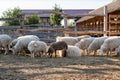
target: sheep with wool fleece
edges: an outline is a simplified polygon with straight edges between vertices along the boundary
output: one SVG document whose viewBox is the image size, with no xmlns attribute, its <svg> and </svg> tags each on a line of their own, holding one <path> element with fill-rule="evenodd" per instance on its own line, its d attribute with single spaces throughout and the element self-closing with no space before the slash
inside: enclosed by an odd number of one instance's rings
<svg viewBox="0 0 120 80">
<path fill-rule="evenodd" d="M 66 55 L 66 51 L 68 48 L 68 46 L 66 42 L 64 41 L 59 41 L 57 42 L 53 42 L 50 46 L 47 53 L 49 53 L 49 55 L 51 58 L 53 54 L 55 51 L 55 56 L 56 58 L 56 54 L 57 50 L 63 50 L 63 54 L 62 52 L 64 58 Z"/>
<path fill-rule="evenodd" d="M 35 54 L 38 54 L 36 53 L 40 54 L 41 57 L 43 54 L 46 54 L 47 48 L 47 44 L 45 42 L 41 41 L 31 41 L 28 45 L 28 50 L 29 50 L 31 54 L 31 58 L 32 56 L 34 59 Z"/>
<path fill-rule="evenodd" d="M 39 41 L 40 39 L 33 36 L 29 37 L 26 37 L 19 39 L 13 48 L 14 49 L 12 49 L 14 54 L 18 53 L 19 56 L 20 52 L 27 50 L 29 50 L 27 48 L 29 43 L 32 41 Z"/>
<path fill-rule="evenodd" d="M 111 37 L 107 38 L 101 46 L 99 53 L 99 55 L 103 55 L 103 52 L 108 52 L 110 49 L 110 56 L 112 56 L 112 51 L 120 45 L 120 37 L 118 36 L 113 36 L 115 37 Z"/>
<path fill-rule="evenodd" d="M 1 34 L 0 37 L 0 47 L 5 48 L 5 53 L 3 54 L 7 54 L 9 51 L 9 47 L 10 43 L 12 40 L 12 39 L 9 35 L 5 34 Z"/>
<path fill-rule="evenodd" d="M 74 37 L 62 37 L 58 36 L 57 38 L 56 36 L 56 42 L 60 41 L 64 41 L 68 44 L 66 45 L 73 45 L 78 42 L 78 39 Z"/>
<path fill-rule="evenodd" d="M 9 46 L 9 48 L 13 49 L 12 48 L 14 45 L 15 47 L 15 43 L 16 44 L 18 40 L 25 38 L 33 37 L 37 39 L 39 39 L 37 36 L 33 35 L 24 35 L 26 36 L 21 36 L 16 39 L 12 40 L 12 41 Z"/>
<path fill-rule="evenodd" d="M 82 39 L 77 43 L 74 45 L 76 46 L 83 50 L 84 50 L 84 54 L 85 52 L 85 50 L 86 50 L 95 38 L 93 37 L 89 37 L 91 38 L 86 38 Z"/>
<path fill-rule="evenodd" d="M 68 45 L 68 47 L 66 57 L 78 57 L 82 56 L 83 52 L 83 50 L 82 50 L 76 46 Z"/>
<path fill-rule="evenodd" d="M 95 38 L 92 42 L 87 49 L 87 53 L 88 55 L 93 51 L 94 51 L 94 55 L 95 55 L 97 50 L 100 49 L 101 46 L 108 37 L 98 37 L 100 38 Z"/>
<path fill-rule="evenodd" d="M 92 36 L 88 35 L 82 35 L 80 36 L 74 37 L 79 40 L 77 41 L 79 41 L 84 38 L 90 38 Z"/>
<path fill-rule="evenodd" d="M 120 55 L 120 44 L 115 50 L 115 55 Z"/>
</svg>

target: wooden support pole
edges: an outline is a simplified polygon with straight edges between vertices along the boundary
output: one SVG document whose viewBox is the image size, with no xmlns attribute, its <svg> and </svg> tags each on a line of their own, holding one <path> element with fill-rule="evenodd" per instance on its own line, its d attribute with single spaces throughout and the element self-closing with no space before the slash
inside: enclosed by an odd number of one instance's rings
<svg viewBox="0 0 120 80">
<path fill-rule="evenodd" d="M 67 28 L 67 17 L 64 17 L 64 28 Z"/>
<path fill-rule="evenodd" d="M 20 25 L 20 29 L 23 29 L 24 25 L 24 16 L 22 14 L 20 21 L 19 19 Z"/>
<path fill-rule="evenodd" d="M 63 16 L 64 20 L 64 28 L 65 28 L 69 27 L 67 25 L 67 17 L 65 16 Z M 64 34 L 65 36 L 69 36 L 69 34 Z"/>
<path fill-rule="evenodd" d="M 108 16 L 107 12 L 108 14 L 107 10 L 107 6 L 105 6 L 104 9 L 104 15 L 105 13 L 104 20 L 104 26 L 103 31 L 105 32 L 104 35 L 105 36 L 107 36 L 107 27 L 108 19 L 107 21 Z"/>
<path fill-rule="evenodd" d="M 76 22 L 74 22 L 74 31 L 77 32 L 77 29 Z M 77 34 L 74 35 L 77 36 Z"/>
</svg>

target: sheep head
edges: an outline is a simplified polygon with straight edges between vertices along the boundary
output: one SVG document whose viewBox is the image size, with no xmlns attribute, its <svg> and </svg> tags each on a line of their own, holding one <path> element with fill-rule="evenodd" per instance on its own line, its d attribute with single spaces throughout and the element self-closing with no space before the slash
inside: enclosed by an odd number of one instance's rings
<svg viewBox="0 0 120 80">
<path fill-rule="evenodd" d="M 51 47 L 50 46 L 47 52 L 49 54 L 50 58 L 55 50 Z"/>
</svg>

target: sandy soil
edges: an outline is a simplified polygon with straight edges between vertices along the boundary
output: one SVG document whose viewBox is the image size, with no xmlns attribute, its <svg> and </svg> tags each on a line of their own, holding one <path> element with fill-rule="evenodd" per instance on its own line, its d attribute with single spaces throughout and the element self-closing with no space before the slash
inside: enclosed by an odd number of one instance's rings
<svg viewBox="0 0 120 80">
<path fill-rule="evenodd" d="M 84 56 L 76 58 L 42 58 L 38 57 L 34 59 L 29 57 L 23 56 L 18 56 L 10 54 L 8 55 L 0 54 L 0 80 L 120 80 L 120 57 L 104 57 Z"/>
</svg>

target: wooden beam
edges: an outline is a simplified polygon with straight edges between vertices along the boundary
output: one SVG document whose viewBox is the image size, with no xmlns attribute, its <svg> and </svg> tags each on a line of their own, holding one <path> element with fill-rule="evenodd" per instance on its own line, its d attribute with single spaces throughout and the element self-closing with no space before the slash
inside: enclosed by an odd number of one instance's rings
<svg viewBox="0 0 120 80">
<path fill-rule="evenodd" d="M 62 32 L 66 30 L 68 31 L 70 29 L 66 28 L 59 28 L 61 29 L 55 28 L 39 28 L 37 29 L 31 29 L 33 30 L 29 29 L 19 29 L 17 30 L 18 34 L 20 31 L 20 33 L 25 32 L 46 32 L 50 31 L 55 32 Z"/>
<path fill-rule="evenodd" d="M 106 32 L 100 31 L 75 31 L 77 32 L 73 31 L 63 31 L 63 33 L 68 34 L 82 34 L 80 35 L 89 34 L 104 34 Z"/>
<path fill-rule="evenodd" d="M 78 17 L 91 16 L 105 16 L 105 14 L 79 14 L 77 15 L 73 16 L 71 15 L 66 16 L 68 17 L 74 18 Z"/>
</svg>

